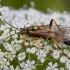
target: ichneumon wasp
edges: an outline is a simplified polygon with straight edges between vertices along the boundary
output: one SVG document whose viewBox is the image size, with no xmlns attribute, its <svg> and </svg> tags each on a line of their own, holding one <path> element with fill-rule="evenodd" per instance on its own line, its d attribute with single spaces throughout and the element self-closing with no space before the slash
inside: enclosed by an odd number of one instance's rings
<svg viewBox="0 0 70 70">
<path fill-rule="evenodd" d="M 48 25 L 34 26 L 30 26 L 26 28 L 23 28 L 20 30 L 17 28 L 13 26 L 7 22 L 5 21 L 7 24 L 20 31 L 21 34 L 24 35 L 32 37 L 42 38 L 47 40 L 51 40 L 52 39 L 58 48 L 60 51 L 61 49 L 61 51 L 64 55 L 65 56 L 70 60 L 70 57 L 67 56 L 60 47 L 59 48 L 58 42 L 61 42 L 65 44 L 70 46 L 70 37 L 68 31 L 70 28 L 65 26 L 59 25 L 58 25 L 54 19 L 51 19 L 50 24 Z M 10 37 L 7 37 L 7 38 L 3 40 L 0 44 L 8 38 Z M 52 25 L 53 23 L 54 20 L 55 25 Z M 13 33 L 12 35 L 14 35 Z M 44 49 L 44 48 L 43 47 L 43 49 Z"/>
</svg>

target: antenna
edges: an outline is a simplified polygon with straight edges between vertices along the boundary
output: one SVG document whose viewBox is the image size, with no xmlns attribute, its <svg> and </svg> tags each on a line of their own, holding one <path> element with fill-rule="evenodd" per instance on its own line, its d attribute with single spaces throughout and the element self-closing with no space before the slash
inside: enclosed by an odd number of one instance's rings
<svg viewBox="0 0 70 70">
<path fill-rule="evenodd" d="M 3 42 L 8 38 L 16 34 L 20 33 L 21 32 L 16 32 L 18 33 L 15 33 L 9 36 L 1 41 L 0 44 L 2 44 L 2 42 Z"/>
<path fill-rule="evenodd" d="M 7 24 L 20 31 L 20 30 L 9 23 L 4 20 Z"/>
<path fill-rule="evenodd" d="M 16 32 L 18 33 L 15 33 L 9 36 L 1 41 L 0 44 L 2 44 L 2 42 L 3 42 L 8 38 L 11 36 L 15 35 L 16 34 L 20 33 L 21 32 Z M 4 20 L 7 24 L 16 29 L 20 31 L 20 30 L 9 23 Z"/>
</svg>

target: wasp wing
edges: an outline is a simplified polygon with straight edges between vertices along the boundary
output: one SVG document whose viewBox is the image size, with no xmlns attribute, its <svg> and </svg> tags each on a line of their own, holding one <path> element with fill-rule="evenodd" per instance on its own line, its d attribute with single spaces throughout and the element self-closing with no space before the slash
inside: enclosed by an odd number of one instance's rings
<svg viewBox="0 0 70 70">
<path fill-rule="evenodd" d="M 40 30 L 33 31 L 33 34 L 44 37 L 48 37 L 49 36 L 49 32 L 52 33 L 52 32 L 56 35 L 54 36 L 59 36 L 57 35 L 61 36 L 61 39 L 63 36 L 63 40 L 68 40 L 66 41 L 70 40 L 70 32 L 69 34 L 70 30 L 70 27 L 62 25 L 57 25 L 59 26 L 54 25 L 50 27 L 52 28 L 49 28 L 49 25 L 45 25 L 41 26 L 35 26 Z M 59 27 L 59 28 L 58 29 L 58 27 Z"/>
</svg>

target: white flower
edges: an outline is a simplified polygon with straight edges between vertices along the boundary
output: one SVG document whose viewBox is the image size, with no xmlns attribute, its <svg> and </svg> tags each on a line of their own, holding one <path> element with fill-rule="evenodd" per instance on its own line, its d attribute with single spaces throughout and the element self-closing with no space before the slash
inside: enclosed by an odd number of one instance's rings
<svg viewBox="0 0 70 70">
<path fill-rule="evenodd" d="M 67 66 L 65 67 L 69 70 L 70 70 L 70 60 L 68 60 L 65 65 Z"/>
<path fill-rule="evenodd" d="M 2 31 L 3 29 L 3 32 L 6 28 L 6 26 L 5 25 L 1 25 L 0 27 L 0 31 Z"/>
<path fill-rule="evenodd" d="M 70 52 L 68 52 L 67 56 L 70 57 Z"/>
<path fill-rule="evenodd" d="M 6 55 L 4 55 L 8 60 L 12 61 L 16 56 L 14 53 L 10 52 L 5 52 L 4 54 Z"/>
<path fill-rule="evenodd" d="M 69 50 L 68 52 L 68 49 L 65 49 L 63 50 L 65 54 L 68 54 Z"/>
<path fill-rule="evenodd" d="M 56 59 L 58 59 L 60 56 L 60 51 L 56 50 L 53 50 L 53 52 L 52 56 Z"/>
<path fill-rule="evenodd" d="M 3 45 L 7 51 L 13 51 L 13 49 L 11 45 L 12 44 L 10 44 L 7 42 L 6 41 Z"/>
<path fill-rule="evenodd" d="M 21 45 L 19 44 L 14 44 L 11 40 L 11 44 L 10 44 L 7 42 L 6 41 L 3 45 L 7 51 L 8 51 L 12 52 L 12 50 L 14 54 L 21 49 Z"/>
<path fill-rule="evenodd" d="M 49 43 L 46 41 L 43 42 L 44 46 L 45 46 Z"/>
<path fill-rule="evenodd" d="M 31 53 L 33 54 L 37 51 L 36 47 L 32 47 L 34 48 L 31 48 Z"/>
<path fill-rule="evenodd" d="M 4 66 L 3 70 L 9 70 L 9 67 L 8 66 Z"/>
<path fill-rule="evenodd" d="M 26 56 L 25 52 L 23 52 L 17 55 L 19 56 L 17 57 L 19 61 L 20 61 L 24 60 Z"/>
<path fill-rule="evenodd" d="M 24 43 L 25 46 L 29 46 L 29 43 L 27 42 Z"/>
<path fill-rule="evenodd" d="M 0 67 L 1 69 L 5 67 L 3 66 L 9 66 L 10 65 L 9 60 L 8 62 L 6 58 L 2 58 L 1 60 L 0 58 Z"/>
<path fill-rule="evenodd" d="M 9 36 L 10 36 L 9 29 L 5 29 L 3 34 L 1 35 L 1 39 L 3 39 L 3 40 L 6 39 L 5 41 L 9 40 L 10 37 Z M 7 37 L 9 37 L 8 39 Z M 7 39 L 6 38 L 7 38 Z"/>
<path fill-rule="evenodd" d="M 11 34 L 13 38 L 18 38 L 18 36 L 19 35 L 15 34 L 15 31 L 11 31 L 10 34 Z M 13 34 L 14 34 L 14 35 L 13 36 Z"/>
<path fill-rule="evenodd" d="M 27 48 L 26 52 L 31 53 L 31 49 L 29 48 Z"/>
<path fill-rule="evenodd" d="M 65 69 L 61 67 L 60 70 L 64 70 Z"/>
<path fill-rule="evenodd" d="M 2 52 L 1 53 L 1 48 L 0 51 L 0 59 L 4 57 L 5 54 Z"/>
<path fill-rule="evenodd" d="M 42 64 L 45 60 L 46 55 L 47 55 L 45 51 L 41 50 L 37 50 L 39 51 L 37 52 L 36 53 L 38 60 L 42 61 L 41 62 Z"/>
<path fill-rule="evenodd" d="M 21 40 L 14 39 L 14 42 L 19 44 L 23 43 L 23 40 L 19 39 Z"/>
<path fill-rule="evenodd" d="M 60 58 L 60 62 L 63 63 L 65 63 L 67 59 L 67 57 L 63 56 Z"/>
<path fill-rule="evenodd" d="M 14 70 L 14 67 L 12 66 L 10 66 L 10 70 Z"/>
<path fill-rule="evenodd" d="M 56 62 L 53 66 L 52 62 L 48 63 L 49 66 L 47 66 L 46 70 L 58 70 L 57 66 L 58 66 Z"/>
<path fill-rule="evenodd" d="M 34 66 L 35 62 L 36 61 L 32 60 L 33 61 L 27 60 L 25 64 L 23 61 L 20 65 L 23 69 L 24 70 L 32 70 L 36 69 L 35 64 Z"/>
<path fill-rule="evenodd" d="M 28 53 L 32 53 L 33 54 L 37 51 L 36 47 L 32 47 L 34 48 L 27 48 L 27 50 L 26 50 Z"/>
<path fill-rule="evenodd" d="M 30 45 L 33 46 L 34 42 L 30 41 Z"/>
<path fill-rule="evenodd" d="M 49 51 L 49 50 L 53 50 L 52 46 L 50 45 L 45 45 L 45 47 L 44 45 L 45 49 Z"/>
<path fill-rule="evenodd" d="M 10 32 L 9 31 L 11 30 L 8 29 L 4 30 L 5 35 L 6 34 Z"/>
</svg>

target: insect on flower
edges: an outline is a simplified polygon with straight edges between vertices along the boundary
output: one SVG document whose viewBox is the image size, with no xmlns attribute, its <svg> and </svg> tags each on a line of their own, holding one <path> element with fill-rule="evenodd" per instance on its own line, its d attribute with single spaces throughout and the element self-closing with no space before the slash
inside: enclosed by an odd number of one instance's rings
<svg viewBox="0 0 70 70">
<path fill-rule="evenodd" d="M 65 44 L 70 46 L 70 39 L 69 41 L 70 38 L 68 30 L 70 29 L 70 28 L 62 25 L 58 25 L 54 19 L 51 19 L 50 24 L 48 25 L 34 26 L 30 26 L 26 28 L 23 28 L 20 30 L 17 28 L 13 26 L 7 22 L 5 20 L 6 23 L 14 28 L 19 30 L 22 35 L 24 35 L 24 34 L 31 37 L 44 38 L 42 39 L 51 40 L 52 39 L 58 48 L 60 51 L 61 49 L 61 51 L 64 55 L 65 56 L 70 60 L 70 57 L 67 56 L 60 47 L 59 48 L 58 42 L 61 42 Z M 52 25 L 53 23 L 54 20 L 55 25 Z M 8 36 L 6 39 L 9 38 Z M 1 42 L 2 43 L 5 39 Z M 14 34 L 13 33 L 13 35 L 14 35 Z"/>
</svg>

